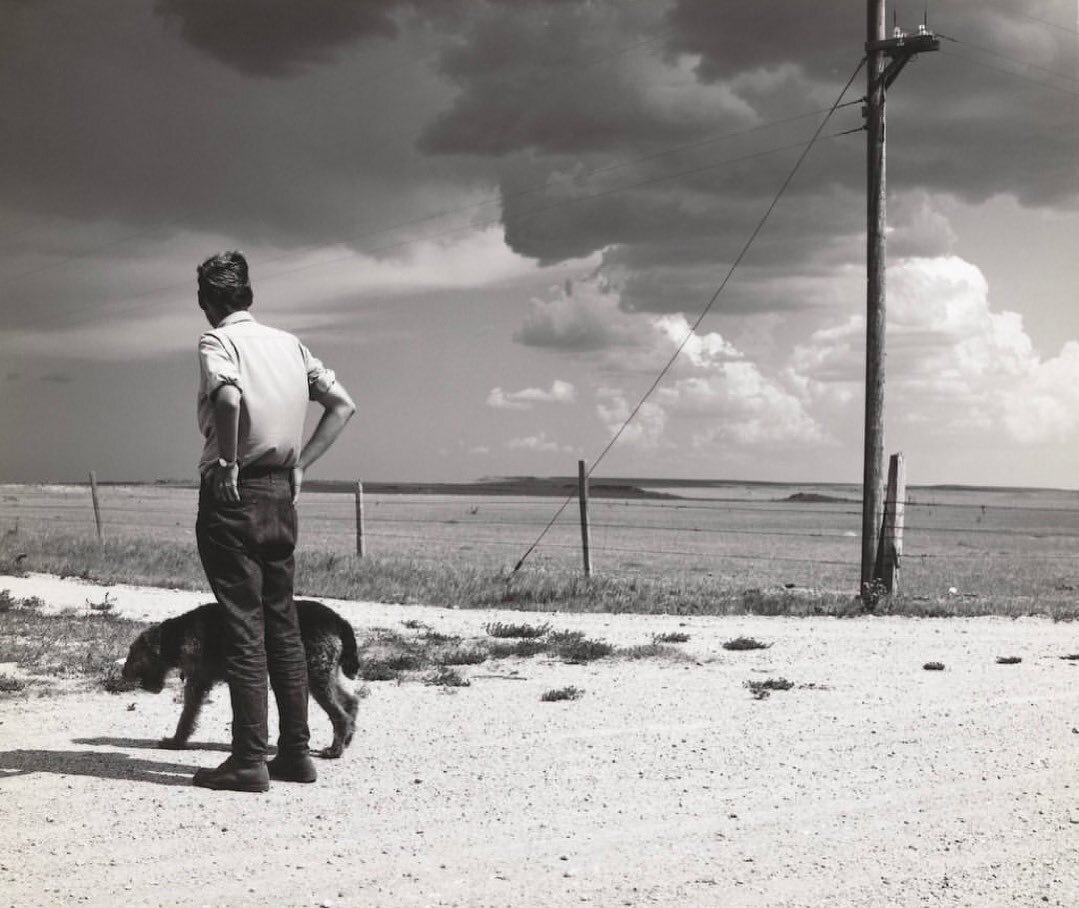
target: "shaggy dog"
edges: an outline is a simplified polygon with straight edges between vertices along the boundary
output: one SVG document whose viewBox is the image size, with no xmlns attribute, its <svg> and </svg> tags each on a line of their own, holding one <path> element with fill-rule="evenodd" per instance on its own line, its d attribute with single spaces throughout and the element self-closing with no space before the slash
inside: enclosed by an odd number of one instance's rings
<svg viewBox="0 0 1079 908">
<path fill-rule="evenodd" d="M 224 642 L 226 635 L 223 609 L 217 602 L 207 604 L 151 627 L 141 633 L 131 646 L 122 671 L 123 678 L 153 693 L 160 693 L 170 670 L 178 668 L 185 683 L 183 708 L 174 736 L 161 740 L 161 747 L 182 750 L 194 730 L 199 712 L 213 684 L 224 679 Z M 357 677 L 359 666 L 356 639 L 351 625 L 330 608 L 316 601 L 297 600 L 296 605 L 306 657 L 310 693 L 330 718 L 333 728 L 333 743 L 318 754 L 327 758 L 339 758 L 354 736 L 359 698 L 340 684 L 338 668 L 350 679 Z"/>
</svg>

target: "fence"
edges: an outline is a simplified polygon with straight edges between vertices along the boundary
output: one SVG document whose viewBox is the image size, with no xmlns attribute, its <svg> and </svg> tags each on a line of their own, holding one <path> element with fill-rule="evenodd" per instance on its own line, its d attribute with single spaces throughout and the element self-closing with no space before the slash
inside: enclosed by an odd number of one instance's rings
<svg viewBox="0 0 1079 908">
<path fill-rule="evenodd" d="M 856 591 L 859 583 L 861 509 L 855 487 L 728 484 L 705 490 L 676 489 L 682 498 L 590 498 L 588 537 L 592 571 L 597 575 L 679 578 L 708 577 L 734 588 L 787 586 Z M 1066 491 L 941 488 L 910 488 L 906 496 L 902 591 L 910 596 L 991 595 L 1071 599 L 1079 588 L 1079 493 Z M 563 502 L 550 496 L 368 494 L 363 495 L 363 548 L 367 557 L 449 562 L 494 571 L 511 569 Z M 197 492 L 191 488 L 98 484 L 98 516 L 103 536 L 193 543 Z M 88 486 L 9 486 L 0 487 L 0 533 L 51 530 L 92 534 L 98 531 Z M 306 492 L 300 498 L 301 549 L 356 554 L 358 509 L 355 493 Z M 582 530 L 577 507 L 567 507 L 522 569 L 582 572 Z"/>
</svg>

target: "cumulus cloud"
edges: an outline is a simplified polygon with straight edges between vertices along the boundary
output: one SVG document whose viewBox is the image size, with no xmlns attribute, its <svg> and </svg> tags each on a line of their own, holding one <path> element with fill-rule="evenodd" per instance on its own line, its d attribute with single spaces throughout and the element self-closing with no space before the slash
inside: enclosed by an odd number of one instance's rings
<svg viewBox="0 0 1079 908">
<path fill-rule="evenodd" d="M 523 345 L 565 351 L 579 352 L 634 345 L 640 341 L 641 331 L 638 321 L 620 310 L 620 296 L 597 280 L 568 282 L 561 288 L 556 289 L 551 297 L 545 300 L 535 298 L 530 301 L 524 323 L 514 334 L 514 340 Z"/>
<path fill-rule="evenodd" d="M 654 449 L 663 446 L 670 447 L 671 443 L 665 437 L 667 414 L 663 407 L 652 401 L 646 401 L 638 410 L 632 421 L 625 424 L 633 410 L 621 388 L 603 387 L 597 390 L 596 413 L 610 436 L 622 430 L 619 443 L 642 449 Z"/>
<path fill-rule="evenodd" d="M 545 430 L 535 435 L 515 438 L 506 443 L 506 447 L 512 450 L 520 450 L 544 453 L 573 453 L 574 449 L 567 445 L 562 445 L 555 441 L 548 439 Z"/>
<path fill-rule="evenodd" d="M 1055 358 L 1039 356 L 1018 312 L 992 310 L 986 280 L 979 268 L 955 256 L 906 259 L 889 268 L 888 348 L 887 379 L 897 402 L 893 405 L 901 422 L 924 424 L 940 434 L 1003 429 L 1013 441 L 1029 444 L 1074 437 L 1079 430 L 1079 345 L 1069 340 Z M 790 360 L 791 371 L 805 379 L 808 393 L 824 396 L 831 390 L 852 398 L 863 379 L 864 317 L 859 315 L 813 333 L 808 343 L 797 345 Z"/>
<path fill-rule="evenodd" d="M 486 402 L 488 406 L 498 409 L 531 410 L 533 403 L 547 403 L 570 404 L 576 401 L 576 389 L 573 384 L 556 378 L 549 390 L 531 387 L 513 392 L 504 392 L 501 387 L 494 387 L 489 394 Z"/>
</svg>

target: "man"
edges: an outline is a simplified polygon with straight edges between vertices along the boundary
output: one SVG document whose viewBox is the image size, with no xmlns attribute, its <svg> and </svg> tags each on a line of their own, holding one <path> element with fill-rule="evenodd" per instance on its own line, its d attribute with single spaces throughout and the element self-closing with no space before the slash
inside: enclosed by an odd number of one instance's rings
<svg viewBox="0 0 1079 908">
<path fill-rule="evenodd" d="M 225 611 L 228 630 L 225 662 L 233 715 L 231 756 L 217 768 L 198 770 L 193 783 L 205 788 L 257 792 L 269 790 L 269 779 L 314 783 L 317 773 L 308 752 L 308 692 L 305 656 L 293 598 L 294 551 L 297 529 L 295 505 L 307 469 L 332 445 L 356 409 L 349 394 L 295 336 L 260 324 L 247 312 L 253 300 L 246 259 L 240 252 L 227 252 L 211 257 L 198 267 L 198 302 L 212 328 L 199 339 L 198 419 L 205 441 L 199 467 L 201 478 L 196 534 L 200 558 L 214 594 Z M 267 764 L 267 671 L 277 704 L 280 722 L 277 756 Z M 323 414 L 309 440 L 301 446 L 308 399 L 323 406 Z"/>
</svg>

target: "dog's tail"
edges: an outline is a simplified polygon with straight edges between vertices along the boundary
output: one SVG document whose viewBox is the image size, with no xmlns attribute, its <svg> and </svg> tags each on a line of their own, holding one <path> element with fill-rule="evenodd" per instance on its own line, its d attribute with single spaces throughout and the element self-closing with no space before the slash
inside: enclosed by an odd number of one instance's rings
<svg viewBox="0 0 1079 908">
<path fill-rule="evenodd" d="M 345 619 L 338 615 L 342 649 L 340 663 L 341 671 L 350 679 L 356 679 L 360 669 L 358 648 L 355 633 L 351 624 Z"/>
</svg>

